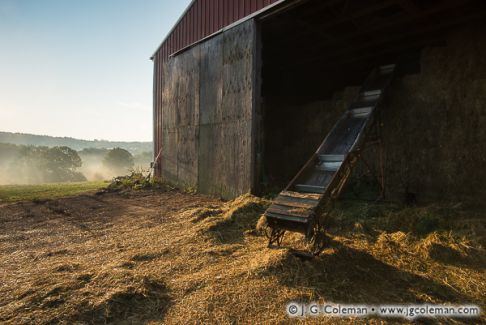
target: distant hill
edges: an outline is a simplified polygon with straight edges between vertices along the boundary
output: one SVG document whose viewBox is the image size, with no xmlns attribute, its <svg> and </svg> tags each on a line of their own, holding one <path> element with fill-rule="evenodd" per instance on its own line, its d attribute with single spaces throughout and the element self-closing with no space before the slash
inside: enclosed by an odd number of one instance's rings
<svg viewBox="0 0 486 325">
<path fill-rule="evenodd" d="M 134 155 L 140 154 L 144 152 L 153 152 L 153 146 L 152 142 L 124 142 L 101 140 L 84 140 L 67 137 L 56 137 L 41 135 L 25 134 L 21 133 L 1 132 L 0 130 L 0 143 L 8 143 L 22 145 L 45 146 L 49 147 L 60 146 L 66 146 L 78 151 L 87 148 L 106 148 L 108 149 L 118 147 L 128 150 Z"/>
</svg>

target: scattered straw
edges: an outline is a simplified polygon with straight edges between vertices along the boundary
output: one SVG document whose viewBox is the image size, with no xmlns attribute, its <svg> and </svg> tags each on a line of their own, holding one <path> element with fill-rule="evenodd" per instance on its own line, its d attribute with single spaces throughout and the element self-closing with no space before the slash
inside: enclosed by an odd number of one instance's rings
<svg viewBox="0 0 486 325">
<path fill-rule="evenodd" d="M 288 301 L 354 303 L 476 303 L 486 309 L 486 279 L 482 235 L 476 226 L 477 216 L 463 211 L 455 211 L 461 218 L 444 218 L 438 210 L 426 211 L 421 208 L 406 209 L 384 206 L 366 207 L 342 203 L 335 212 L 330 233 L 333 239 L 331 245 L 316 260 L 300 260 L 287 248 L 302 245 L 302 235 L 286 234 L 282 248 L 267 249 L 267 239 L 256 230 L 264 221 L 260 217 L 270 201 L 247 195 L 226 203 L 206 197 L 175 192 L 135 191 L 121 195 L 112 193 L 64 199 L 48 203 L 22 203 L 4 206 L 0 210 L 0 224 L 5 225 L 0 232 L 0 322 L 8 324 L 53 323 L 122 324 L 145 323 L 151 324 L 224 323 L 280 323 L 288 321 L 284 308 Z M 449 220 L 426 234 L 401 221 L 408 216 L 432 214 L 443 220 Z M 382 319 L 322 319 L 310 319 L 308 323 L 383 323 Z M 454 222 L 461 222 L 460 231 L 455 229 Z"/>
</svg>

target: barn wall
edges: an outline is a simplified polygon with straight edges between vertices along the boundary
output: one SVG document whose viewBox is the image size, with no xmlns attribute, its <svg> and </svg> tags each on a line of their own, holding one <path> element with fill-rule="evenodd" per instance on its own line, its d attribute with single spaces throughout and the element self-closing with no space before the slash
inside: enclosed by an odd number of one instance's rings
<svg viewBox="0 0 486 325">
<path fill-rule="evenodd" d="M 230 198 L 252 190 L 253 182 L 253 142 L 254 94 L 256 29 L 255 22 L 251 20 L 235 27 L 200 44 L 170 59 L 163 64 L 163 76 L 160 124 L 162 152 L 160 166 L 160 175 L 166 180 L 184 187 L 193 187 L 204 193 L 215 194 Z"/>
</svg>

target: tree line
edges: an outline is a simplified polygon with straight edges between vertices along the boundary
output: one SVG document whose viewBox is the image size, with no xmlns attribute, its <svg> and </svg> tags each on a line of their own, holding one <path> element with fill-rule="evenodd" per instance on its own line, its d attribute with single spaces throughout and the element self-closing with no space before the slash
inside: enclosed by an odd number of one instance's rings
<svg viewBox="0 0 486 325">
<path fill-rule="evenodd" d="M 125 174 L 136 165 L 147 169 L 152 157 L 151 152 L 144 152 L 134 156 L 127 150 L 120 148 L 107 149 L 103 148 L 88 148 L 78 151 L 66 146 L 53 146 L 55 147 L 18 145 L 7 143 L 0 143 L 0 184 L 14 184 L 60 182 L 84 181 L 88 179 L 108 179 L 112 177 Z"/>
<path fill-rule="evenodd" d="M 6 132 L 0 131 L 0 143 L 7 143 L 21 145 L 46 146 L 46 147 L 65 146 L 78 151 L 87 148 L 94 148 L 98 149 L 111 148 L 122 148 L 128 151 L 134 155 L 143 154 L 143 153 L 152 151 L 153 146 L 152 142 L 139 142 L 135 141 L 131 142 L 116 141 L 98 140 L 85 140 L 68 137 L 57 137 L 40 135 Z"/>
</svg>

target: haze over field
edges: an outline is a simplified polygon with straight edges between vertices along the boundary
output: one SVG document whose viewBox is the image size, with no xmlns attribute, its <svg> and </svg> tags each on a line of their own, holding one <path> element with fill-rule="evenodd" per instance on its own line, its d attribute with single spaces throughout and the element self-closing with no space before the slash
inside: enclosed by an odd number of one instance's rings
<svg viewBox="0 0 486 325">
<path fill-rule="evenodd" d="M 44 146 L 52 147 L 55 146 L 66 146 L 79 151 L 88 148 L 102 148 L 109 149 L 119 147 L 127 150 L 135 155 L 154 150 L 153 149 L 153 144 L 150 140 L 145 142 L 140 141 L 126 142 L 122 141 L 94 140 L 85 140 L 68 137 L 56 137 L 41 135 L 5 132 L 0 131 L 0 143 L 9 143 L 19 145 Z"/>
<path fill-rule="evenodd" d="M 105 160 L 110 149 L 120 148 L 131 152 L 133 167 L 148 169 L 152 156 L 152 100 L 153 62 L 149 59 L 190 1 L 160 0 L 133 1 L 129 0 L 86 0 L 81 2 L 58 0 L 0 0 L 0 132 L 0 151 L 0 184 L 21 184 L 108 179 L 127 172 L 128 168 L 119 169 L 107 166 Z M 32 135 L 27 133 L 47 135 L 43 136 Z M 8 132 L 21 132 L 16 135 Z"/>
<path fill-rule="evenodd" d="M 26 134 L 16 134 L 4 132 L 0 132 L 0 184 L 33 184 L 57 182 L 67 182 L 108 180 L 116 176 L 124 175 L 133 169 L 148 170 L 153 157 L 151 142 L 113 142 L 101 140 L 91 141 L 68 138 L 59 138 Z"/>
</svg>

